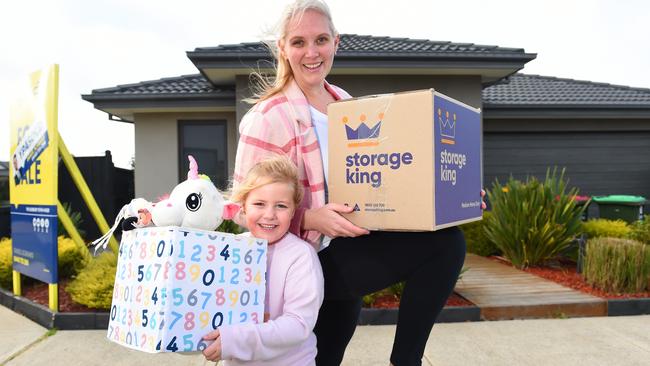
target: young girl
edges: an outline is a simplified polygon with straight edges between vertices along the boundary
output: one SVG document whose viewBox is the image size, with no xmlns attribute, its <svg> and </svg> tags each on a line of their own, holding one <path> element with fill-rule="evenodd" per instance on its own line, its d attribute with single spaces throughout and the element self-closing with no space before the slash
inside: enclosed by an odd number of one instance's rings
<svg viewBox="0 0 650 366">
<path fill-rule="evenodd" d="M 303 194 L 296 167 L 285 157 L 277 156 L 260 161 L 249 171 L 244 180 L 234 189 L 231 200 L 242 205 L 241 213 L 251 236 L 268 240 L 267 269 L 267 298 L 265 311 L 268 315 L 268 321 L 258 324 L 241 324 L 221 327 L 206 335 L 203 339 L 215 341 L 202 352 L 208 361 L 227 360 L 225 365 L 315 365 L 316 339 L 313 330 L 323 298 L 323 278 L 321 266 L 314 248 L 296 236 L 288 232 L 296 207 L 300 204 Z"/>
</svg>

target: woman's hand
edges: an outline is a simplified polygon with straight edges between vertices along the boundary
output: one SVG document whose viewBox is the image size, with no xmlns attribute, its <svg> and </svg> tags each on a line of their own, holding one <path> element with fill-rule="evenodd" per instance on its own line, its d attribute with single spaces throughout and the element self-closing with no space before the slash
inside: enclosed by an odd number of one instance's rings
<svg viewBox="0 0 650 366">
<path fill-rule="evenodd" d="M 202 352 L 207 361 L 220 361 L 222 354 L 220 335 L 219 329 L 216 329 L 203 337 L 203 340 L 210 341 L 215 341 L 202 351 Z"/>
<path fill-rule="evenodd" d="M 331 238 L 342 237 L 354 237 L 369 234 L 368 230 L 358 227 L 342 216 L 341 213 L 349 213 L 353 211 L 353 208 L 345 205 L 334 203 L 330 203 L 318 209 L 310 209 L 305 211 L 303 221 L 303 229 L 308 230 L 315 230 Z"/>
</svg>

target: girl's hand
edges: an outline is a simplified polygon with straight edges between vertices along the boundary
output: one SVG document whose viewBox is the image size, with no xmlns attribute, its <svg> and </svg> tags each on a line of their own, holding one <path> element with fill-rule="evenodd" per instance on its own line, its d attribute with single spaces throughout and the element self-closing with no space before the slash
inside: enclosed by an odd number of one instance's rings
<svg viewBox="0 0 650 366">
<path fill-rule="evenodd" d="M 221 345 L 220 334 L 219 329 L 216 329 L 203 337 L 203 340 L 210 341 L 215 341 L 202 351 L 202 352 L 207 361 L 218 361 L 221 359 L 222 351 Z"/>
<path fill-rule="evenodd" d="M 342 237 L 354 237 L 369 234 L 368 230 L 358 227 L 342 216 L 341 213 L 349 213 L 353 211 L 353 208 L 345 205 L 334 203 L 330 203 L 318 209 L 310 209 L 305 211 L 303 221 L 303 229 L 308 230 L 315 230 L 331 238 Z"/>
<path fill-rule="evenodd" d="M 485 194 L 486 196 L 486 191 L 483 189 L 482 188 L 480 193 L 481 197 L 481 209 L 484 210 L 488 207 L 487 206 L 484 200 Z"/>
</svg>

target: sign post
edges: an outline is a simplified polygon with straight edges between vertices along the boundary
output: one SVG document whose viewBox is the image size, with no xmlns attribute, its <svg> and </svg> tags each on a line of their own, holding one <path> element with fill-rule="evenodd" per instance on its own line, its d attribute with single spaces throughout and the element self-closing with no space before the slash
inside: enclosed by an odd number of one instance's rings
<svg viewBox="0 0 650 366">
<path fill-rule="evenodd" d="M 14 279 L 14 293 L 20 294 L 20 273 L 49 284 L 49 307 L 54 311 L 58 310 L 57 235 L 57 224 L 58 138 L 57 120 L 58 106 L 58 65 L 52 65 L 30 75 L 31 94 L 12 106 L 10 126 L 10 192 Z"/>
</svg>

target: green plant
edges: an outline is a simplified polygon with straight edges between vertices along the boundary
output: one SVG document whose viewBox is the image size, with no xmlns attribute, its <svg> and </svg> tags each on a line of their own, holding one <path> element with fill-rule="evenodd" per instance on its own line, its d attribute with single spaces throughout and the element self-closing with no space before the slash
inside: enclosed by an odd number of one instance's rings
<svg viewBox="0 0 650 366">
<path fill-rule="evenodd" d="M 80 271 L 77 277 L 67 286 L 66 290 L 75 302 L 92 308 L 103 309 L 110 309 L 117 264 L 117 257 L 114 253 L 107 251 L 90 261 L 86 267 Z"/>
<path fill-rule="evenodd" d="M 461 271 L 460 272 L 457 280 L 461 280 L 464 274 L 472 268 L 468 267 L 462 267 Z"/>
<path fill-rule="evenodd" d="M 58 236 L 58 274 L 60 278 L 66 278 L 74 276 L 92 260 L 92 257 L 88 249 L 83 245 L 79 245 L 72 240 L 63 236 Z"/>
<path fill-rule="evenodd" d="M 72 222 L 74 227 L 76 228 L 78 232 L 81 237 L 85 237 L 85 230 L 80 229 L 80 225 L 84 222 L 81 216 L 81 213 L 77 211 L 73 211 L 72 207 L 69 203 L 65 202 L 62 205 L 64 209 L 70 218 Z M 71 236 L 67 231 L 59 218 L 57 228 L 58 234 L 69 237 Z"/>
<path fill-rule="evenodd" d="M 567 314 L 559 310 L 555 310 L 551 312 L 551 317 L 555 319 L 568 319 L 568 318 Z"/>
<path fill-rule="evenodd" d="M 374 303 L 377 298 L 388 295 L 393 296 L 399 299 L 403 293 L 405 282 L 398 282 L 386 288 L 367 295 L 363 296 L 363 302 L 366 307 L 370 306 Z"/>
<path fill-rule="evenodd" d="M 375 300 L 377 296 L 377 292 L 374 293 L 366 295 L 364 295 L 362 299 L 364 308 L 365 307 L 370 307 Z"/>
<path fill-rule="evenodd" d="M 637 240 L 646 244 L 650 244 L 650 215 L 646 215 L 643 220 L 637 221 L 631 225 L 631 230 L 628 236 L 631 239 Z"/>
<path fill-rule="evenodd" d="M 11 288 L 12 284 L 12 253 L 11 240 L 8 238 L 2 238 L 0 241 L 0 287 L 7 289 Z"/>
<path fill-rule="evenodd" d="M 543 182 L 532 176 L 524 183 L 511 177 L 504 187 L 496 180 L 487 195 L 492 205 L 492 215 L 487 218 L 485 227 L 486 235 L 516 267 L 521 268 L 540 263 L 565 250 L 580 231 L 581 215 L 585 207 L 576 206 L 573 197 L 577 195 L 577 189 L 573 188 L 567 191 L 567 183 L 564 177 L 564 170 L 558 175 L 556 169 L 549 169 Z"/>
<path fill-rule="evenodd" d="M 634 240 L 615 238 L 596 238 L 588 240 L 583 273 L 587 283 L 607 291 L 616 292 L 635 292 L 644 291 L 648 286 L 650 271 L 650 246 L 644 244 Z"/>
<path fill-rule="evenodd" d="M 224 220 L 216 230 L 216 231 L 234 234 L 239 234 L 243 232 L 243 231 L 240 226 L 235 223 L 234 221 L 228 220 Z"/>
<path fill-rule="evenodd" d="M 604 237 L 625 238 L 631 233 L 631 229 L 625 221 L 621 220 L 597 219 L 592 219 L 582 223 L 582 230 L 589 238 Z"/>
<path fill-rule="evenodd" d="M 488 218 L 492 213 L 488 211 L 483 211 L 483 220 L 476 221 L 461 225 L 460 228 L 464 235 L 467 247 L 467 252 L 483 256 L 488 256 L 497 254 L 501 254 L 497 246 L 491 241 L 489 239 L 486 234 L 485 228 Z"/>
<path fill-rule="evenodd" d="M 59 235 L 57 240 L 58 270 L 59 278 L 67 278 L 75 275 L 90 262 L 91 256 L 86 247 L 81 245 L 77 245 L 73 240 Z M 12 286 L 12 268 L 13 264 L 12 255 L 12 242 L 10 238 L 5 238 L 0 240 L 0 287 L 9 288 Z"/>
</svg>

